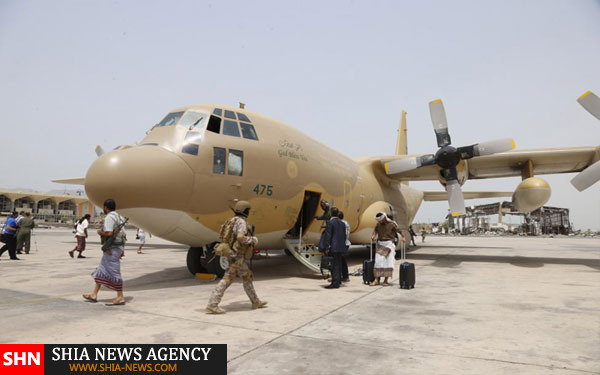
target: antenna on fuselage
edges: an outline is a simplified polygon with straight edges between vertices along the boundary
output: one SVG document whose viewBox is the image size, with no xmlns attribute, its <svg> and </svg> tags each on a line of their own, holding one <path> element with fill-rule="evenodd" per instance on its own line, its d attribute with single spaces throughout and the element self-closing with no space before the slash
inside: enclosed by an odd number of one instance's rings
<svg viewBox="0 0 600 375">
<path fill-rule="evenodd" d="M 245 109 L 245 103 L 241 102 L 239 102 L 239 108 L 241 109 Z"/>
</svg>

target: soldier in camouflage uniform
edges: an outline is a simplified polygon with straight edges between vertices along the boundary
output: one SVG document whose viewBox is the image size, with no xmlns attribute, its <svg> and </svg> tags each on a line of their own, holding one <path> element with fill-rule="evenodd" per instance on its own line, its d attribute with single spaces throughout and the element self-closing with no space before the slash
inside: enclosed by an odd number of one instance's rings
<svg viewBox="0 0 600 375">
<path fill-rule="evenodd" d="M 252 303 L 252 309 L 265 308 L 268 302 L 259 300 L 252 283 L 253 274 L 249 267 L 249 261 L 253 254 L 254 249 L 257 243 L 257 238 L 253 236 L 246 220 L 250 210 L 250 203 L 245 201 L 238 201 L 233 209 L 236 215 L 228 220 L 221 228 L 220 237 L 221 242 L 232 244 L 232 254 L 229 259 L 229 267 L 211 295 L 209 302 L 206 308 L 206 312 L 210 314 L 222 314 L 226 312 L 218 306 L 226 290 L 238 275 L 242 278 L 244 290 Z"/>
</svg>

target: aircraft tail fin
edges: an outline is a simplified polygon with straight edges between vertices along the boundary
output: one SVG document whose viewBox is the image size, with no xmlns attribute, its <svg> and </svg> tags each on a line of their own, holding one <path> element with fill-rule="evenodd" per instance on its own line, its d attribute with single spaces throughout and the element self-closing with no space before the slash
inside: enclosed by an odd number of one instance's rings
<svg viewBox="0 0 600 375">
<path fill-rule="evenodd" d="M 406 120 L 406 116 L 407 112 L 403 110 L 401 112 L 401 116 L 398 131 L 396 150 L 396 155 L 407 155 L 407 135 Z"/>
</svg>

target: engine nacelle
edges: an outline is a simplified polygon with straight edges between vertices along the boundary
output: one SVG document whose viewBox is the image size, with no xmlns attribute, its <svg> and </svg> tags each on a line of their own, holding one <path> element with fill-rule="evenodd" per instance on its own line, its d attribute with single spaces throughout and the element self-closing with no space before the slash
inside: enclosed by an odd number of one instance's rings
<svg viewBox="0 0 600 375">
<path fill-rule="evenodd" d="M 460 160 L 456 167 L 457 171 L 458 181 L 461 186 L 467 181 L 468 177 L 468 165 L 466 161 L 464 160 Z M 446 185 L 446 180 L 442 175 L 442 171 L 438 166 L 439 172 L 439 176 L 438 174 L 439 182 L 445 187 Z"/>
<path fill-rule="evenodd" d="M 517 187 L 512 197 L 513 207 L 520 212 L 531 212 L 543 206 L 549 199 L 551 195 L 551 189 L 548 183 L 543 179 L 535 177 L 531 177 L 522 181 Z"/>
<path fill-rule="evenodd" d="M 373 229 L 376 225 L 375 215 L 379 212 L 385 213 L 388 217 L 393 218 L 392 206 L 388 203 L 383 201 L 378 201 L 371 204 L 361 215 L 359 227 L 351 234 L 350 238 L 351 242 L 360 243 L 369 243 Z"/>
</svg>

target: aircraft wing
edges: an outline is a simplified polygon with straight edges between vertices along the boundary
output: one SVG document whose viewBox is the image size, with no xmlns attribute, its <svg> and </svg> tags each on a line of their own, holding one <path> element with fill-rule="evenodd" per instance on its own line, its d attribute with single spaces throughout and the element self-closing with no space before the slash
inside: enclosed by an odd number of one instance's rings
<svg viewBox="0 0 600 375">
<path fill-rule="evenodd" d="M 85 177 L 82 177 L 78 178 L 74 178 L 60 179 L 52 180 L 52 182 L 57 183 L 64 184 L 81 185 L 85 185 Z"/>
<path fill-rule="evenodd" d="M 475 157 L 466 161 L 468 167 L 469 179 L 499 178 L 503 177 L 520 176 L 523 168 L 530 160 L 533 164 L 534 175 L 580 172 L 600 159 L 600 146 L 595 147 L 582 147 L 526 150 L 516 150 L 484 156 Z M 438 180 L 440 168 L 436 165 L 430 165 L 404 172 L 390 175 L 390 177 L 403 181 L 430 180 Z M 400 155 L 379 158 L 385 170 L 387 162 L 413 156 L 421 156 L 419 155 Z"/>
<path fill-rule="evenodd" d="M 464 200 L 465 199 L 494 198 L 497 197 L 512 197 L 513 193 L 512 191 L 508 192 L 509 191 L 463 191 Z M 424 191 L 424 201 L 445 201 L 448 199 L 446 191 Z"/>
</svg>

